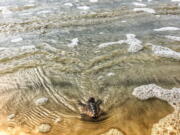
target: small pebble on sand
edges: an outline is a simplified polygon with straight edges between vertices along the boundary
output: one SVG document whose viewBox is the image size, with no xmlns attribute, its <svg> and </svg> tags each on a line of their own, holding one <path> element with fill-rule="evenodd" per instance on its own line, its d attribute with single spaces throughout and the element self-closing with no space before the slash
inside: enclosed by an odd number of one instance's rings
<svg viewBox="0 0 180 135">
<path fill-rule="evenodd" d="M 15 114 L 9 114 L 11 115 L 7 116 L 7 119 L 8 121 L 14 119 L 15 118 Z"/>
<path fill-rule="evenodd" d="M 44 97 L 40 98 L 35 101 L 35 103 L 37 106 L 40 105 L 44 105 L 48 102 L 48 98 Z"/>
<path fill-rule="evenodd" d="M 41 124 L 40 126 L 39 124 L 38 131 L 38 132 L 45 133 L 49 132 L 51 130 L 51 126 L 48 124 Z"/>
</svg>

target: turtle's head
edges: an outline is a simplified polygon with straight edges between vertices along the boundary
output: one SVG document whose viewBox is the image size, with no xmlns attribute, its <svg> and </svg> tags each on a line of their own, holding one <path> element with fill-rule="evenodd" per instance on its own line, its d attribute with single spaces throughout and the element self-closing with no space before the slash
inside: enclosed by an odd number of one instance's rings
<svg viewBox="0 0 180 135">
<path fill-rule="evenodd" d="M 95 98 L 94 97 L 90 97 L 88 101 L 88 103 L 95 103 Z"/>
</svg>

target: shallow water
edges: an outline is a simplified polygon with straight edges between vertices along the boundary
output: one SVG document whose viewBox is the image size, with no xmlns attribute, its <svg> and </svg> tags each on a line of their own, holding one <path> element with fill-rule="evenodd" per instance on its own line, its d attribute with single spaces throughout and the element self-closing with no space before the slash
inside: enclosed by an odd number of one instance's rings
<svg viewBox="0 0 180 135">
<path fill-rule="evenodd" d="M 50 131 L 44 134 L 51 135 L 102 135 L 110 129 L 117 129 L 126 135 L 151 135 L 153 125 L 163 118 L 174 111 L 173 107 L 165 101 L 155 98 L 141 101 L 131 94 L 135 88 L 142 85 L 155 84 L 164 88 L 170 89 L 174 87 L 180 88 L 180 44 L 179 40 L 180 34 L 180 2 L 173 2 L 169 0 L 151 1 L 142 0 L 142 2 L 130 0 L 100 0 L 96 2 L 90 2 L 87 0 L 78 0 L 74 1 L 70 0 L 1 0 L 0 5 L 0 94 L 0 134 L 19 135 L 43 134 L 38 131 L 40 125 L 45 124 L 50 125 Z M 78 101 L 86 102 L 90 96 L 103 101 L 102 109 L 107 115 L 102 117 L 96 122 L 81 120 Z M 175 118 L 180 124 L 180 117 Z M 145 3 L 145 7 L 139 6 Z M 180 133 L 178 126 L 176 131 Z M 48 101 L 42 101 L 44 99 Z"/>
</svg>

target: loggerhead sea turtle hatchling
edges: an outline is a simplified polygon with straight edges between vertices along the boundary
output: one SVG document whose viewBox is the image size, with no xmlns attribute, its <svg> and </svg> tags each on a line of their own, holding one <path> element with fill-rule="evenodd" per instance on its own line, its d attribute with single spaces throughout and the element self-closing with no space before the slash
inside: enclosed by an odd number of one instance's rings
<svg viewBox="0 0 180 135">
<path fill-rule="evenodd" d="M 79 101 L 80 108 L 81 114 L 81 116 L 90 117 L 88 118 L 96 119 L 103 113 L 100 107 L 100 105 L 102 102 L 103 101 L 99 100 L 96 101 L 94 97 L 90 97 L 86 103 L 86 104 L 83 103 Z"/>
</svg>

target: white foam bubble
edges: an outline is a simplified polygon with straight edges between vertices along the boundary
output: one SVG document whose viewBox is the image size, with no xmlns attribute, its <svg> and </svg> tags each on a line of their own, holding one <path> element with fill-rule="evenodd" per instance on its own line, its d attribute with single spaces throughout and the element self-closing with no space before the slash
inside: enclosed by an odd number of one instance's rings
<svg viewBox="0 0 180 135">
<path fill-rule="evenodd" d="M 180 41 L 180 37 L 168 35 L 164 37 L 166 37 L 166 38 L 177 41 Z"/>
<path fill-rule="evenodd" d="M 137 52 L 143 49 L 143 46 L 141 44 L 143 43 L 135 37 L 137 36 L 133 34 L 126 34 L 127 39 L 126 42 L 126 43 L 130 45 L 128 49 L 128 52 Z"/>
<path fill-rule="evenodd" d="M 180 105 L 179 102 L 180 104 L 180 88 L 172 88 L 171 90 L 165 89 L 161 87 L 156 85 L 157 84 L 147 84 L 149 85 L 144 85 L 134 88 L 133 92 L 132 94 L 138 98 L 142 100 L 147 100 L 147 99 L 155 97 L 166 101 L 176 109 L 177 105 Z M 174 103 L 178 103 L 179 104 L 174 104 Z"/>
<path fill-rule="evenodd" d="M 123 23 L 124 23 L 128 22 L 125 20 L 120 21 Z"/>
<path fill-rule="evenodd" d="M 70 44 L 66 45 L 69 47 L 73 47 L 72 48 L 78 45 L 79 41 L 79 39 L 77 38 L 73 38 L 75 39 L 72 39 Z"/>
<path fill-rule="evenodd" d="M 89 2 L 94 3 L 98 2 L 98 0 L 89 0 Z"/>
<path fill-rule="evenodd" d="M 44 97 L 40 98 L 35 101 L 35 103 L 38 107 L 40 105 L 44 105 L 48 102 L 48 98 Z"/>
<path fill-rule="evenodd" d="M 160 46 L 152 45 L 152 50 L 155 55 L 162 57 L 171 58 L 175 59 L 180 60 L 180 52 L 177 52 L 170 49 L 169 48 Z"/>
<path fill-rule="evenodd" d="M 63 5 L 71 7 L 74 5 L 71 3 L 66 3 Z"/>
<path fill-rule="evenodd" d="M 113 42 L 111 42 L 103 43 L 98 46 L 100 48 L 105 48 L 105 47 L 117 44 L 121 44 L 125 43 L 129 45 L 130 45 L 128 49 L 128 52 L 132 52 L 132 53 L 140 51 L 142 48 L 143 50 L 143 46 L 141 44 L 142 42 L 136 38 L 136 35 L 132 34 L 126 34 L 127 40 L 121 40 Z"/>
<path fill-rule="evenodd" d="M 112 72 L 110 72 L 106 74 L 108 75 L 106 76 L 114 76 L 116 74 Z"/>
<path fill-rule="evenodd" d="M 143 11 L 148 13 L 152 13 L 153 14 L 157 12 L 153 9 L 149 8 L 135 8 L 132 10 L 136 12 L 139 11 Z"/>
<path fill-rule="evenodd" d="M 180 0 L 170 0 L 173 2 L 180 2 Z"/>
<path fill-rule="evenodd" d="M 12 15 L 13 12 L 9 10 L 9 7 L 0 7 L 1 13 L 2 13 L 4 17 L 8 17 Z"/>
<path fill-rule="evenodd" d="M 51 13 L 51 11 L 49 10 L 43 10 L 36 13 L 39 14 L 44 14 Z"/>
<path fill-rule="evenodd" d="M 19 15 L 25 16 L 32 15 L 32 13 L 30 12 L 24 12 L 26 13 L 22 13 Z"/>
<path fill-rule="evenodd" d="M 166 31 L 175 31 L 180 30 L 180 28 L 174 27 L 161 27 L 163 28 L 155 29 L 153 30 L 159 32 Z"/>
<path fill-rule="evenodd" d="M 3 51 L 9 49 L 5 47 L 0 47 L 0 51 Z"/>
<path fill-rule="evenodd" d="M 146 4 L 141 3 L 137 2 L 133 2 L 133 5 L 140 7 L 146 7 Z"/>
<path fill-rule="evenodd" d="M 37 2 L 34 0 L 30 0 L 27 2 L 32 3 Z"/>
<path fill-rule="evenodd" d="M 37 49 L 36 48 L 34 45 L 30 45 L 28 46 L 22 46 L 19 48 L 18 49 L 24 52 L 27 52 L 25 51 L 29 52 Z"/>
<path fill-rule="evenodd" d="M 154 15 L 158 18 L 162 17 L 159 15 L 158 15 Z"/>
<path fill-rule="evenodd" d="M 98 46 L 99 48 L 103 48 L 109 46 L 116 44 L 121 44 L 125 42 L 124 40 L 118 40 L 120 41 L 111 42 L 103 43 Z"/>
<path fill-rule="evenodd" d="M 11 40 L 12 43 L 13 41 L 13 43 L 22 41 L 24 39 L 22 37 L 18 37 Z"/>
<path fill-rule="evenodd" d="M 36 6 L 36 4 L 32 3 L 28 4 L 23 6 L 27 7 L 31 7 L 31 8 Z"/>
<path fill-rule="evenodd" d="M 87 6 L 80 6 L 76 8 L 79 8 L 77 9 L 84 10 L 89 10 L 91 8 Z"/>
</svg>

